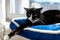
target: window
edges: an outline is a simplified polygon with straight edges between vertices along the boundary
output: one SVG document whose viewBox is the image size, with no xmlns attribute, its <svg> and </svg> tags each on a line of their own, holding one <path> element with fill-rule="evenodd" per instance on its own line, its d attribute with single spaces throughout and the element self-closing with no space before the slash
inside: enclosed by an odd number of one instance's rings
<svg viewBox="0 0 60 40">
<path fill-rule="evenodd" d="M 30 8 L 29 7 L 29 0 L 10 0 L 10 13 L 12 13 L 23 14 L 25 13 L 24 7 Z"/>
<path fill-rule="evenodd" d="M 9 19 L 11 22 L 11 19 L 19 17 L 19 18 L 22 17 L 26 17 L 26 13 L 25 12 L 24 7 L 28 8 L 31 7 L 38 7 L 36 8 L 43 7 L 44 8 L 42 12 L 48 9 L 60 9 L 60 0 L 6 0 L 6 11 L 7 15 L 6 13 L 7 22 Z"/>
<path fill-rule="evenodd" d="M 60 0 L 33 0 L 30 2 L 35 5 L 37 4 L 41 5 L 39 6 L 44 8 L 43 9 L 42 12 L 48 10 L 52 9 L 50 10 L 56 9 L 60 10 Z M 35 3 L 36 4 L 34 4 L 34 3 Z"/>
<path fill-rule="evenodd" d="M 26 15 L 24 7 L 25 8 L 29 8 L 30 6 L 30 0 L 6 0 L 6 6 L 7 12 L 6 10 L 7 16 L 7 21 L 13 19 L 14 18 L 21 17 L 25 17 Z"/>
</svg>

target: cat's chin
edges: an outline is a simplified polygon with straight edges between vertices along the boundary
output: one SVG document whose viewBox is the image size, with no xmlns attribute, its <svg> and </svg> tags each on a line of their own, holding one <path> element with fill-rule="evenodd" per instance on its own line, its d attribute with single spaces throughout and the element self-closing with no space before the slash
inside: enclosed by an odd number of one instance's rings
<svg viewBox="0 0 60 40">
<path fill-rule="evenodd" d="M 9 36 L 7 35 L 5 35 L 4 38 L 4 40 L 9 40 Z"/>
</svg>

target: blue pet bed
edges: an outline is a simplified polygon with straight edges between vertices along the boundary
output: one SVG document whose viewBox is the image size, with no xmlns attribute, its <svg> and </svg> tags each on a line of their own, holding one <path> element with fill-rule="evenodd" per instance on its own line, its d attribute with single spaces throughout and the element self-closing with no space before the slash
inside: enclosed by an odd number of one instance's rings
<svg viewBox="0 0 60 40">
<path fill-rule="evenodd" d="M 17 35 L 20 35 L 24 37 L 28 38 L 32 40 L 60 40 L 60 25 L 56 24 L 52 24 L 50 25 L 38 25 L 25 28 L 22 32 Z M 24 21 L 25 23 L 26 18 L 21 18 L 23 19 L 13 19 L 15 20 L 11 21 L 10 26 L 11 30 L 17 29 L 18 26 L 19 28 L 19 25 L 23 25 Z"/>
</svg>

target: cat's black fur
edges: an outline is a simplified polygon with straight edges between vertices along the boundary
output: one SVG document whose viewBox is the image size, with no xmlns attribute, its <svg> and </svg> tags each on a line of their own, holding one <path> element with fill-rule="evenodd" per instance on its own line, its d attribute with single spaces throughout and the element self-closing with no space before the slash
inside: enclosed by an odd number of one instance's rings
<svg viewBox="0 0 60 40">
<path fill-rule="evenodd" d="M 16 30 L 12 31 L 9 35 L 8 33 L 9 38 L 10 38 L 16 34 L 17 34 L 22 31 L 22 30 L 28 26 L 41 24 L 44 24 L 42 20 L 41 22 L 42 19 L 40 19 L 41 15 L 41 12 L 42 8 L 37 8 L 39 9 L 33 8 L 25 8 L 26 12 L 27 19 L 26 20 L 24 24 L 22 25 L 20 25 L 20 28 L 19 26 Z M 37 19 L 38 19 L 38 20 L 37 21 Z M 36 21 L 35 22 L 35 20 L 36 20 Z M 33 23 L 33 21 L 34 21 L 34 22 Z"/>
<path fill-rule="evenodd" d="M 49 24 L 60 23 L 60 10 L 48 10 L 42 13 L 43 17 L 44 15 L 44 20 L 45 24 Z"/>
</svg>

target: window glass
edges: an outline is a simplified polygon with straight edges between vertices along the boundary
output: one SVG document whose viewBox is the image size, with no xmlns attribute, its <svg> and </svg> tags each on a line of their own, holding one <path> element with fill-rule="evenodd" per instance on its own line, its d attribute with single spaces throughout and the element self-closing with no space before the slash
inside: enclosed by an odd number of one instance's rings
<svg viewBox="0 0 60 40">
<path fill-rule="evenodd" d="M 25 8 L 29 7 L 29 0 L 10 0 L 10 13 L 16 14 L 14 13 L 21 14 L 19 13 L 23 14 L 25 12 L 24 7 L 27 7 Z"/>
<path fill-rule="evenodd" d="M 35 7 L 35 6 L 38 7 L 39 6 L 39 7 L 43 7 L 42 13 L 43 11 L 50 10 L 50 9 L 53 10 L 53 9 L 59 9 L 60 10 L 60 0 L 31 0 L 31 5 L 32 7 Z M 36 6 L 36 3 L 38 6 Z M 32 4 L 34 4 L 33 6 Z M 40 6 L 39 6 L 40 5 Z"/>
</svg>

